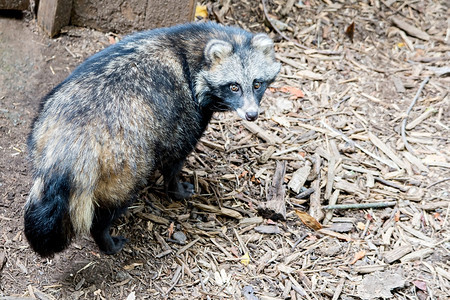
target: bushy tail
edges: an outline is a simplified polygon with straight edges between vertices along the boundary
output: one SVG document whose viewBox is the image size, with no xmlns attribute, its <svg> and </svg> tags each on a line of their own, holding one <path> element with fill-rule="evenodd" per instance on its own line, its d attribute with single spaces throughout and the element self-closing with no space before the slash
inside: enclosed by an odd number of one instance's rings
<svg viewBox="0 0 450 300">
<path fill-rule="evenodd" d="M 68 247 L 74 235 L 73 227 L 70 219 L 69 208 L 69 199 L 71 188 L 71 183 L 68 176 L 53 176 L 48 179 L 36 179 L 32 188 L 30 194 L 25 210 L 24 223 L 26 237 L 33 250 L 43 257 L 53 256 L 55 253 L 60 252 Z"/>
</svg>

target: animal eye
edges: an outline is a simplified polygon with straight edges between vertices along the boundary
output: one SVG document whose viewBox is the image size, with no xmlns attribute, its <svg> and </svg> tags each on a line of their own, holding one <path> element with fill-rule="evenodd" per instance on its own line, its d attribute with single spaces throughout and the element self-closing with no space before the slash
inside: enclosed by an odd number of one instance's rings
<svg viewBox="0 0 450 300">
<path fill-rule="evenodd" d="M 239 90 L 240 89 L 238 84 L 232 83 L 234 84 L 230 84 L 230 90 L 233 92 L 238 92 Z"/>
<path fill-rule="evenodd" d="M 254 89 L 259 89 L 261 87 L 261 83 L 259 82 L 254 82 L 253 87 L 254 85 Z"/>
</svg>

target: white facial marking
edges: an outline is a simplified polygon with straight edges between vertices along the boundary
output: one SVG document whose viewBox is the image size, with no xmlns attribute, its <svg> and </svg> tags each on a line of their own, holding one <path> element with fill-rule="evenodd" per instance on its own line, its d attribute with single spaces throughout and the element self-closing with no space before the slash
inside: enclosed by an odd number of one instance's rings
<svg viewBox="0 0 450 300">
<path fill-rule="evenodd" d="M 246 114 L 249 113 L 254 115 L 256 113 L 257 116 L 259 112 L 259 107 L 257 103 L 253 100 L 255 99 L 251 99 L 245 98 L 242 106 L 236 109 L 237 114 L 243 119 L 246 120 L 247 118 Z"/>
</svg>

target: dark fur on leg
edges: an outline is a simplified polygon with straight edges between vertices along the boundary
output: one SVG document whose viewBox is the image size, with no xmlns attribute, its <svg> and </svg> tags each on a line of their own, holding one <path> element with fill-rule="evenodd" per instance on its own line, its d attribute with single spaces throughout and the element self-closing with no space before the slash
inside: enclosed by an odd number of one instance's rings
<svg viewBox="0 0 450 300">
<path fill-rule="evenodd" d="M 182 200 L 191 197 L 194 193 L 194 187 L 191 183 L 187 182 L 180 182 L 179 174 L 184 163 L 184 159 L 178 162 L 165 164 L 162 171 L 164 176 L 165 188 L 166 194 L 175 199 L 176 200 Z"/>
<path fill-rule="evenodd" d="M 124 237 L 120 236 L 110 236 L 110 228 L 113 222 L 121 216 L 126 210 L 128 206 L 123 206 L 125 207 L 111 208 L 112 209 L 98 208 L 96 209 L 92 227 L 91 228 L 91 235 L 101 251 L 107 255 L 111 255 L 116 253 L 120 251 L 128 240 Z"/>
</svg>

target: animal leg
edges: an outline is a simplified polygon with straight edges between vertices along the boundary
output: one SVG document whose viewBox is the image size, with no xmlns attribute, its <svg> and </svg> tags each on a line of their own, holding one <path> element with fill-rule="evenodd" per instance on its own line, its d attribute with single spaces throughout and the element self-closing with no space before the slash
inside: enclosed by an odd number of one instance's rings
<svg viewBox="0 0 450 300">
<path fill-rule="evenodd" d="M 162 173 L 163 173 L 165 186 L 166 194 L 175 199 L 180 200 L 185 199 L 191 197 L 194 193 L 194 187 L 191 183 L 187 182 L 180 182 L 179 178 L 179 174 L 184 163 L 184 160 L 182 160 L 177 162 L 164 165 Z"/>
<path fill-rule="evenodd" d="M 111 208 L 97 208 L 95 212 L 93 223 L 91 229 L 91 235 L 101 251 L 107 255 L 111 255 L 116 253 L 120 251 L 128 240 L 124 237 L 120 236 L 110 236 L 110 228 L 113 222 L 126 210 L 126 205 L 125 207 Z"/>
</svg>

